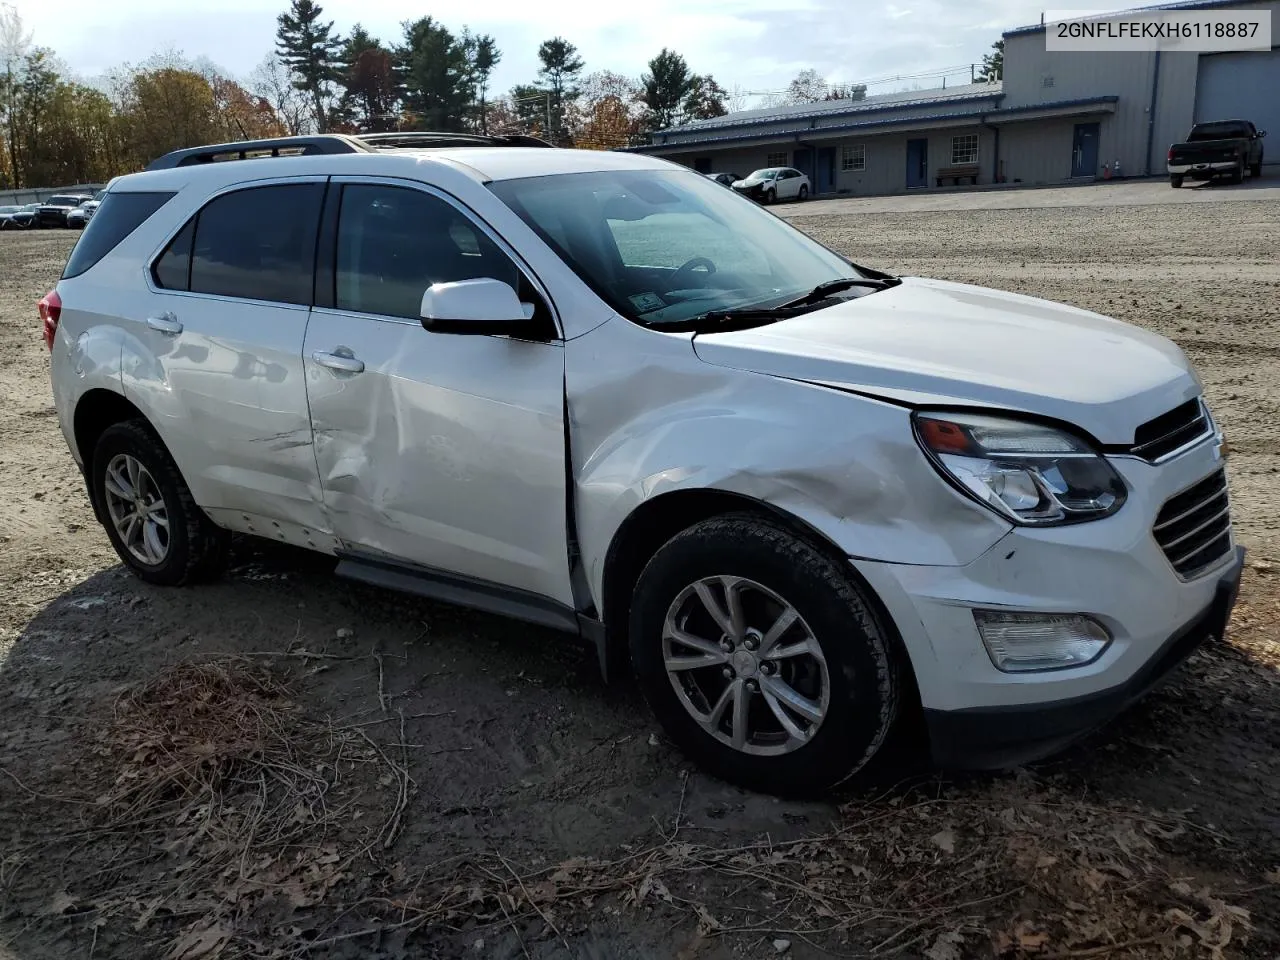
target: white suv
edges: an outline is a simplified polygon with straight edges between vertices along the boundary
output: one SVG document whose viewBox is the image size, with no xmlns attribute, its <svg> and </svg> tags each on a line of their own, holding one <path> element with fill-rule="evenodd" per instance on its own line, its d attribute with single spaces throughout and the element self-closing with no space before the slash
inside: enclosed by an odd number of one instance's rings
<svg viewBox="0 0 1280 960">
<path fill-rule="evenodd" d="M 124 562 L 149 583 L 184 584 L 217 573 L 232 530 L 336 555 L 340 575 L 519 617 L 590 639 L 608 676 L 629 665 L 671 739 L 713 773 L 755 788 L 795 795 L 824 790 L 865 766 L 903 715 L 922 710 L 935 758 L 944 765 L 1003 766 L 1051 752 L 1117 713 L 1227 622 L 1244 554 L 1233 542 L 1220 439 L 1183 352 L 1164 338 L 1077 308 L 955 283 L 892 276 L 850 263 L 765 210 L 688 169 L 636 155 L 500 145 L 378 149 L 359 139 L 316 138 L 234 147 L 266 158 L 205 163 L 230 147 L 180 152 L 113 183 L 41 309 L 60 424 L 106 531 Z"/>
</svg>

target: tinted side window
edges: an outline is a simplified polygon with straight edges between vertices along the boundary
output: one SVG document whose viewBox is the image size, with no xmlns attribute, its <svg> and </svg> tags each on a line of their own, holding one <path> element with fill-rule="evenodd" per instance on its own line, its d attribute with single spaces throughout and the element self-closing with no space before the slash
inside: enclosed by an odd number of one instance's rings
<svg viewBox="0 0 1280 960">
<path fill-rule="evenodd" d="M 419 190 L 364 184 L 344 186 L 339 217 L 336 258 L 336 308 L 418 320 L 424 292 L 434 283 L 480 278 L 500 279 L 522 292 L 520 269 L 483 231 L 445 201 Z"/>
<path fill-rule="evenodd" d="M 153 265 L 153 279 L 158 286 L 164 289 L 185 291 L 189 289 L 192 242 L 196 223 L 194 217 L 174 238 Z"/>
<path fill-rule="evenodd" d="M 316 241 L 324 184 L 310 183 L 254 187 L 222 195 L 205 206 L 197 217 L 191 257 L 190 291 L 249 299 L 299 304 L 311 303 Z"/>
<path fill-rule="evenodd" d="M 142 193 L 109 193 L 105 197 L 73 249 L 62 275 L 64 279 L 77 276 L 90 269 L 176 194 L 173 192 L 146 192 Z"/>
</svg>

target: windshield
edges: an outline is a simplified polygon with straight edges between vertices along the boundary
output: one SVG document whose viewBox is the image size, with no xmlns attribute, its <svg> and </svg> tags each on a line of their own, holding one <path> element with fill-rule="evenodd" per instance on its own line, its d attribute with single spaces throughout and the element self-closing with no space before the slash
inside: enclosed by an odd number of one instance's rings
<svg viewBox="0 0 1280 960">
<path fill-rule="evenodd" d="M 68 196 L 52 196 L 45 203 L 52 206 L 78 206 L 81 201 L 80 197 Z"/>
<path fill-rule="evenodd" d="M 781 168 L 769 168 L 767 169 L 757 170 L 751 173 L 747 179 L 769 180 L 775 178 L 779 172 Z"/>
<path fill-rule="evenodd" d="M 834 279 L 862 277 L 852 265 L 752 202 L 693 172 L 649 170 L 566 174 L 492 182 L 489 188 L 535 230 L 590 287 L 624 317 L 653 326 L 687 320 L 710 311 L 777 305 L 810 291 L 817 285 Z"/>
<path fill-rule="evenodd" d="M 0 207 L 0 215 L 16 213 L 23 210 L 21 206 L 5 205 Z"/>
</svg>

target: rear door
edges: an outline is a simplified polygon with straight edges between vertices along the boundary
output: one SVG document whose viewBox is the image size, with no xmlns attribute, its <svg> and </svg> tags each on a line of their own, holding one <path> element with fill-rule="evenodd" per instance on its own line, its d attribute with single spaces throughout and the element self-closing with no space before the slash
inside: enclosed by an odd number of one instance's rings
<svg viewBox="0 0 1280 960">
<path fill-rule="evenodd" d="M 305 389 L 302 351 L 313 289 L 315 244 L 326 181 L 325 177 L 264 181 L 229 189 L 212 198 L 166 242 L 152 263 L 147 280 L 151 289 L 141 315 L 129 319 L 131 343 L 126 349 L 123 384 L 126 394 L 148 414 L 178 463 L 198 503 L 223 526 L 309 547 L 324 547 L 324 521 Z"/>
<path fill-rule="evenodd" d="M 566 533 L 566 459 L 563 412 L 564 349 L 561 340 L 525 341 L 503 336 L 431 334 L 420 325 L 421 299 L 432 283 L 488 277 L 509 283 L 554 326 L 548 299 L 505 245 L 456 200 L 416 182 L 335 177 L 324 217 L 317 294 L 304 348 L 308 392 L 324 501 L 333 532 L 347 552 L 449 573 L 571 604 Z"/>
</svg>

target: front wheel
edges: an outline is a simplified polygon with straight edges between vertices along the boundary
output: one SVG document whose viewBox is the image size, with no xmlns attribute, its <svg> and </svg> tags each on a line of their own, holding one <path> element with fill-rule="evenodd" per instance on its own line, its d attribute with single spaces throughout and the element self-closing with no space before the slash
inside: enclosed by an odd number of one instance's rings
<svg viewBox="0 0 1280 960">
<path fill-rule="evenodd" d="M 802 202 L 806 201 L 808 197 L 808 189 L 807 185 L 801 185 L 798 195 L 798 200 Z"/>
<path fill-rule="evenodd" d="M 771 189 L 765 192 L 764 199 L 765 204 L 770 205 L 776 202 L 776 192 Z"/>
<path fill-rule="evenodd" d="M 1242 159 L 1236 169 L 1232 171 L 1229 182 L 1233 184 L 1238 184 L 1242 182 L 1244 178 L 1245 168 L 1245 164 Z"/>
<path fill-rule="evenodd" d="M 1170 181 L 1172 188 L 1181 188 L 1183 185 L 1183 175 L 1170 175 Z"/>
<path fill-rule="evenodd" d="M 104 431 L 96 446 L 92 460 L 93 491 L 106 532 L 119 557 L 141 580 L 160 585 L 182 585 L 220 573 L 226 559 L 230 535 L 212 523 L 198 506 L 168 451 L 142 420 L 117 423 Z"/>
<path fill-rule="evenodd" d="M 837 563 L 777 525 L 752 516 L 730 516 L 702 522 L 674 537 L 647 563 L 634 593 L 629 628 L 632 659 L 644 695 L 673 742 L 709 773 L 751 789 L 788 796 L 815 796 L 850 778 L 867 764 L 887 738 L 897 716 L 900 687 L 898 662 L 885 630 L 866 597 Z"/>
</svg>

